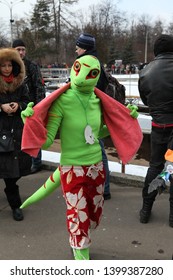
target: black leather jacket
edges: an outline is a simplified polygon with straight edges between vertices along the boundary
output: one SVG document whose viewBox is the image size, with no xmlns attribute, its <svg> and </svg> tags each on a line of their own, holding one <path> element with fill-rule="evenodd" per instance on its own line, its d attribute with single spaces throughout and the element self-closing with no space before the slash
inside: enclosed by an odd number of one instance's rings
<svg viewBox="0 0 173 280">
<path fill-rule="evenodd" d="M 173 53 L 162 53 L 155 57 L 155 59 L 146 66 L 139 74 L 139 80 L 138 87 L 141 99 L 142 99 L 143 103 L 149 107 L 149 112 L 152 117 L 154 122 L 160 124 L 173 124 Z"/>
</svg>

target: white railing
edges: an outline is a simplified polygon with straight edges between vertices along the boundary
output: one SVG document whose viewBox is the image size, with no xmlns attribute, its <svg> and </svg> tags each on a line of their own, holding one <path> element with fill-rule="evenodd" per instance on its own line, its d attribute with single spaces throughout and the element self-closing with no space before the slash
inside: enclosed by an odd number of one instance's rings
<svg viewBox="0 0 173 280">
<path fill-rule="evenodd" d="M 139 75 L 137 74 L 122 74 L 118 75 L 113 75 L 117 80 L 125 86 L 126 90 L 126 95 L 127 99 L 129 97 L 139 98 L 138 83 Z"/>
<path fill-rule="evenodd" d="M 41 68 L 40 71 L 41 69 L 42 76 L 44 79 L 57 78 L 68 77 L 69 75 L 70 69 L 68 68 Z"/>
<path fill-rule="evenodd" d="M 42 76 L 44 80 L 46 87 L 46 95 L 50 94 L 53 91 L 60 87 L 66 83 L 69 77 L 70 69 L 68 68 L 41 68 L 40 71 L 41 69 Z"/>
</svg>

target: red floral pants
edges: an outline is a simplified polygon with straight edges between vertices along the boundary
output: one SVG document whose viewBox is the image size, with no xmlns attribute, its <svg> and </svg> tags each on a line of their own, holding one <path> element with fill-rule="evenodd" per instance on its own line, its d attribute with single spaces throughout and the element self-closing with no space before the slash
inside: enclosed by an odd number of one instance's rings
<svg viewBox="0 0 173 280">
<path fill-rule="evenodd" d="M 99 224 L 102 215 L 104 199 L 103 198 L 103 193 L 105 178 L 105 173 L 102 162 L 94 165 L 88 166 L 60 166 L 62 188 L 67 207 L 67 225 L 70 236 L 69 240 L 72 248 L 81 249 L 89 247 L 91 242 L 90 235 L 90 228 L 96 228 Z"/>
</svg>

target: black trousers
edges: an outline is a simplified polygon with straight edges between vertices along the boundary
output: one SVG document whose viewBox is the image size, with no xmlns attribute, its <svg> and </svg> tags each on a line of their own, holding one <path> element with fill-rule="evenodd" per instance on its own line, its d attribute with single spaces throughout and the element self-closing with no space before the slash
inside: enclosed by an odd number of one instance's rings
<svg viewBox="0 0 173 280">
<path fill-rule="evenodd" d="M 153 191 L 152 193 L 148 194 L 148 189 L 149 185 L 153 179 L 155 179 L 161 172 L 164 168 L 165 160 L 164 156 L 166 152 L 168 147 L 170 147 L 171 136 L 173 132 L 173 127 L 157 128 L 159 127 L 152 127 L 151 138 L 151 150 L 149 166 L 146 176 L 143 190 L 142 191 L 142 195 L 144 199 L 148 199 L 154 201 L 157 194 L 157 191 Z M 171 184 L 170 195 L 173 196 L 173 185 L 171 181 Z"/>
<path fill-rule="evenodd" d="M 16 182 L 21 178 L 4 178 L 4 181 L 6 186 L 4 190 L 5 193 L 9 204 L 12 209 L 18 208 L 20 207 L 22 203 L 21 204 L 21 200 L 19 192 L 19 187 L 20 186 L 16 185 Z"/>
</svg>

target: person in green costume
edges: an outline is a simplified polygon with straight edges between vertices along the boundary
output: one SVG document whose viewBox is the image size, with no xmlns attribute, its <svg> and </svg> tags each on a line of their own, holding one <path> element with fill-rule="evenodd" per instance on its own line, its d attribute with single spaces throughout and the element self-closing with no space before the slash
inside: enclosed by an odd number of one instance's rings
<svg viewBox="0 0 173 280">
<path fill-rule="evenodd" d="M 47 126 L 48 133 L 46 143 L 41 147 L 46 150 L 53 142 L 59 128 L 60 129 L 61 149 L 60 172 L 63 193 L 67 206 L 67 224 L 70 237 L 70 244 L 73 249 L 75 259 L 89 260 L 89 247 L 91 242 L 90 233 L 90 226 L 97 227 L 101 218 L 103 206 L 103 189 L 105 178 L 105 172 L 103 168 L 101 148 L 98 139 L 109 134 L 107 127 L 103 124 L 100 100 L 94 93 L 94 87 L 97 83 L 100 73 L 100 64 L 95 57 L 89 56 L 86 63 L 86 59 L 81 59 L 74 64 L 71 73 L 71 88 L 64 94 L 63 94 L 54 102 L 49 111 L 49 120 Z"/>
<path fill-rule="evenodd" d="M 94 93 L 94 88 L 99 78 L 100 72 L 100 64 L 97 58 L 93 56 L 87 55 L 76 60 L 73 65 L 71 71 L 71 82 L 70 87 L 53 102 L 48 111 L 48 119 L 46 127 L 47 131 L 47 137 L 45 142 L 41 147 L 46 150 L 53 142 L 58 130 L 60 131 L 61 147 L 60 167 L 54 173 L 38 191 L 26 201 L 22 204 L 21 209 L 37 201 L 37 194 L 41 199 L 45 197 L 61 184 L 67 207 L 67 225 L 70 237 L 69 239 L 74 255 L 75 260 L 90 260 L 89 248 L 91 244 L 90 232 L 91 228 L 95 229 L 99 224 L 101 219 L 104 201 L 103 196 L 105 177 L 105 172 L 103 167 L 101 147 L 99 143 L 99 139 L 109 135 L 108 127 L 104 124 L 100 98 Z M 33 112 L 31 104 L 22 114 L 23 121 L 27 117 L 32 115 Z"/>
</svg>

